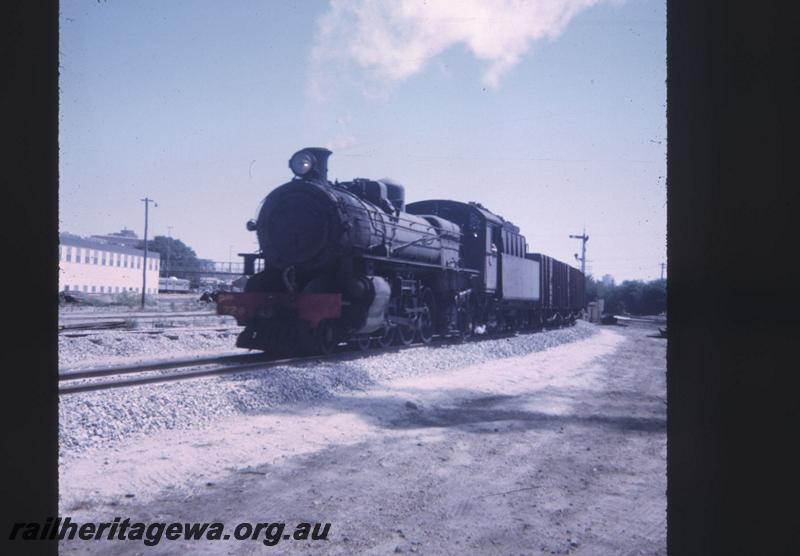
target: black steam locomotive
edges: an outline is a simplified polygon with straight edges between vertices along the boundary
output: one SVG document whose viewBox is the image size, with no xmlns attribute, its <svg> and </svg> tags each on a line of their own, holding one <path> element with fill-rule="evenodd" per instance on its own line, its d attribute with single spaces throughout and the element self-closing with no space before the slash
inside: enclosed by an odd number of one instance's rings
<svg viewBox="0 0 800 556">
<path fill-rule="evenodd" d="M 584 277 L 581 272 L 546 255 L 527 252 L 527 244 L 516 226 L 478 204 L 436 199 L 405 204 L 404 186 L 388 180 L 357 179 L 332 183 L 327 180 L 327 161 L 332 151 L 321 148 L 306 148 L 294 154 L 288 164 L 295 178 L 272 191 L 262 203 L 257 220 L 246 223 L 249 230 L 256 232 L 261 252 L 245 255 L 245 273 L 251 275 L 243 293 L 220 293 L 217 302 L 218 314 L 233 315 L 244 329 L 237 339 L 238 347 L 278 352 L 309 351 L 328 353 L 341 342 L 352 342 L 366 350 L 372 345 L 429 343 L 435 335 L 467 337 L 476 332 L 489 333 L 574 323 L 584 307 Z M 264 270 L 254 274 L 255 258 L 264 258 Z"/>
</svg>

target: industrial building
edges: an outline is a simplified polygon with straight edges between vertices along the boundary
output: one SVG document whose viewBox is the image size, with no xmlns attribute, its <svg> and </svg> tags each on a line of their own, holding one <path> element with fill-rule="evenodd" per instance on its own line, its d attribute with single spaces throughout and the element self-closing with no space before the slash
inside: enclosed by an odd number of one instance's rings
<svg viewBox="0 0 800 556">
<path fill-rule="evenodd" d="M 146 265 L 146 294 L 157 294 L 159 285 L 160 256 L 158 252 L 148 251 L 146 264 L 144 258 L 144 251 L 130 246 L 64 233 L 59 234 L 59 291 L 79 291 L 89 293 L 102 293 L 141 292 L 143 275 L 143 265 Z"/>
</svg>

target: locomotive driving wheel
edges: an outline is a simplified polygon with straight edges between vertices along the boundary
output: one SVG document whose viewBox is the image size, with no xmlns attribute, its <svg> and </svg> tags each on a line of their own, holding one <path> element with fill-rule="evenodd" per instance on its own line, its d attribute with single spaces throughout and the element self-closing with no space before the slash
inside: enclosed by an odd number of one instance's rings
<svg viewBox="0 0 800 556">
<path fill-rule="evenodd" d="M 399 301 L 399 315 L 411 321 L 409 324 L 398 324 L 396 327 L 396 336 L 399 344 L 405 346 L 412 344 L 415 340 L 417 329 L 416 323 L 417 313 L 416 314 L 417 305 L 416 298 L 403 295 Z"/>
<path fill-rule="evenodd" d="M 382 330 L 380 335 L 377 339 L 378 345 L 382 348 L 386 348 L 392 345 L 394 341 L 396 334 L 395 329 L 391 327 L 387 327 Z"/>
<path fill-rule="evenodd" d="M 316 331 L 316 349 L 323 355 L 330 355 L 338 344 L 336 330 L 333 321 L 327 319 L 321 321 Z"/>
<path fill-rule="evenodd" d="M 468 309 L 463 309 L 459 311 L 457 318 L 458 340 L 463 342 L 469 339 L 474 333 L 475 326 L 473 318 Z"/>
<path fill-rule="evenodd" d="M 425 288 L 422 295 L 421 304 L 422 311 L 419 317 L 419 326 L 417 332 L 418 337 L 423 344 L 427 344 L 431 342 L 433 338 L 434 328 L 434 309 L 435 301 L 433 293 L 430 288 Z"/>
<path fill-rule="evenodd" d="M 361 351 L 368 351 L 371 343 L 371 339 L 369 335 L 365 334 L 357 337 L 355 343 Z"/>
<path fill-rule="evenodd" d="M 408 325 L 399 325 L 397 328 L 397 337 L 400 344 L 406 346 L 412 344 L 415 338 L 416 330 L 412 326 Z"/>
</svg>

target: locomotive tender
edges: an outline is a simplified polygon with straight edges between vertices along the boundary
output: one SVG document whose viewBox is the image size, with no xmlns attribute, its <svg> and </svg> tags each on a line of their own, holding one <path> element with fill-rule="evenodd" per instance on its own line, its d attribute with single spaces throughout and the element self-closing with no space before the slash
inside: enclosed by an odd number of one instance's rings
<svg viewBox="0 0 800 556">
<path fill-rule="evenodd" d="M 429 200 L 406 204 L 403 186 L 388 180 L 357 179 L 332 183 L 327 180 L 327 163 L 331 150 L 306 147 L 293 155 L 288 164 L 295 178 L 271 191 L 263 201 L 257 219 L 247 222 L 248 229 L 256 232 L 261 252 L 245 255 L 245 273 L 251 275 L 243 293 L 220 293 L 217 302 L 218 314 L 233 315 L 244 329 L 237 339 L 237 347 L 278 352 L 301 350 L 329 353 L 342 341 L 356 342 L 363 350 L 374 344 L 385 346 L 395 343 L 430 342 L 434 335 L 467 337 L 477 331 L 488 333 L 574 323 L 584 307 L 584 277 L 581 272 L 546 255 L 527 252 L 527 243 L 516 226 L 478 204 L 444 200 Z M 264 270 L 254 274 L 255 258 L 264 258 Z"/>
</svg>

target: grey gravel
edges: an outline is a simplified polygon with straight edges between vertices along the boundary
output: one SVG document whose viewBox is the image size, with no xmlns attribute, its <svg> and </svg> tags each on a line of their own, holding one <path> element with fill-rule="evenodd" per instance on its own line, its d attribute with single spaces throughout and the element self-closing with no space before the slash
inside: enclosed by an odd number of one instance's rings
<svg viewBox="0 0 800 556">
<path fill-rule="evenodd" d="M 346 361 L 325 361 L 181 381 L 67 395 L 61 398 L 59 408 L 60 458 L 81 456 L 98 447 L 112 447 L 122 441 L 150 435 L 165 429 L 187 429 L 206 426 L 221 418 L 257 412 L 283 404 L 323 400 L 347 391 L 363 390 L 390 379 L 421 375 L 544 350 L 565 343 L 587 338 L 597 331 L 596 326 L 580 321 L 574 327 L 504 338 L 435 346 L 423 346 L 398 352 L 380 353 Z M 108 331 L 91 337 L 59 338 L 59 360 L 61 365 L 75 367 L 114 363 L 125 363 L 165 357 L 231 352 L 236 333 L 185 332 L 174 341 L 166 337 Z"/>
<path fill-rule="evenodd" d="M 128 364 L 160 358 L 179 357 L 209 352 L 217 353 L 235 351 L 235 337 L 240 333 L 240 328 L 219 326 L 202 328 L 185 328 L 180 330 L 158 331 L 152 329 L 150 334 L 143 331 L 122 331 L 114 330 L 98 331 L 77 337 L 65 335 L 59 335 L 59 368 L 80 368 L 120 364 Z"/>
</svg>

